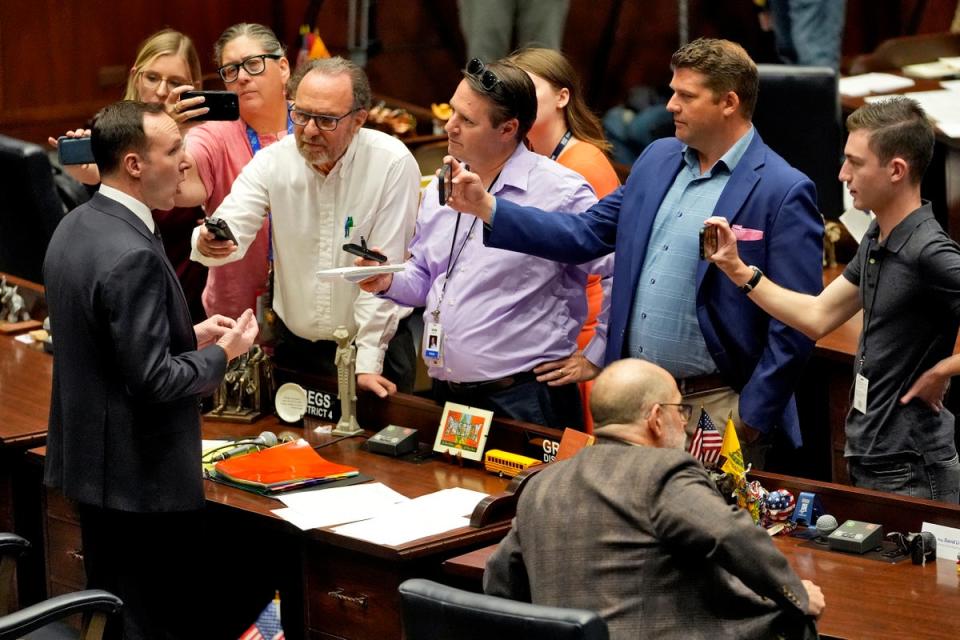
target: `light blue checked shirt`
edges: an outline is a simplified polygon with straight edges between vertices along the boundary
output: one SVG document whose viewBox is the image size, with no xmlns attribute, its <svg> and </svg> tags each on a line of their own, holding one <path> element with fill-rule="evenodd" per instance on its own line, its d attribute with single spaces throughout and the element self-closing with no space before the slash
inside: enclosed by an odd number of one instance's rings
<svg viewBox="0 0 960 640">
<path fill-rule="evenodd" d="M 638 284 L 627 332 L 627 349 L 631 356 L 649 360 L 663 367 L 677 379 L 716 372 L 716 366 L 708 351 L 698 323 L 695 306 L 696 274 L 699 258 L 699 231 L 707 217 L 712 216 L 718 200 L 732 173 L 754 137 L 752 126 L 707 172 L 701 174 L 697 152 L 688 146 L 683 149 L 684 163 L 658 210 Z"/>
</svg>

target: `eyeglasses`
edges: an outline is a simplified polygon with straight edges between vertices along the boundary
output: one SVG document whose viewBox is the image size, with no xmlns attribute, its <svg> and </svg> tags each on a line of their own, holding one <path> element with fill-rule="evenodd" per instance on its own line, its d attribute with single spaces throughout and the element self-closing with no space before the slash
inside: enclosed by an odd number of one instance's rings
<svg viewBox="0 0 960 640">
<path fill-rule="evenodd" d="M 278 54 L 257 54 L 259 55 L 250 56 L 237 63 L 232 63 L 219 67 L 218 72 L 224 82 L 229 83 L 236 81 L 239 76 L 239 71 L 241 67 L 251 76 L 259 75 L 263 73 L 266 67 L 266 59 L 279 60 L 282 56 Z"/>
<path fill-rule="evenodd" d="M 693 405 L 685 403 L 658 403 L 662 406 L 673 406 L 678 408 L 678 411 L 682 418 L 684 422 L 688 422 L 692 416 L 693 410 Z"/>
<path fill-rule="evenodd" d="M 466 73 L 477 80 L 485 91 L 491 92 L 495 90 L 501 82 L 497 75 L 492 71 L 478 58 L 474 58 L 467 64 Z"/>
<path fill-rule="evenodd" d="M 167 77 L 153 71 L 141 71 L 140 74 L 141 81 L 145 87 L 151 90 L 156 90 L 162 82 L 166 83 L 169 90 L 173 90 L 191 83 L 190 81 L 180 77 Z"/>
<path fill-rule="evenodd" d="M 290 117 L 294 124 L 304 127 L 312 120 L 317 128 L 322 131 L 332 131 L 337 128 L 341 120 L 360 110 L 359 106 L 338 117 L 329 115 L 311 113 L 306 111 L 298 110 L 294 107 L 290 112 Z"/>
</svg>

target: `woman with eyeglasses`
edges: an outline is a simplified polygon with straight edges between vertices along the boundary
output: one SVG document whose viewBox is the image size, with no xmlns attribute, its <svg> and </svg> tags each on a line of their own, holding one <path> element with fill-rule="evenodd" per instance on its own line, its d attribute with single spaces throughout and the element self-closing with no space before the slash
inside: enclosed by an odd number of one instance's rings
<svg viewBox="0 0 960 640">
<path fill-rule="evenodd" d="M 128 76 L 123 99 L 166 104 L 168 112 L 179 122 L 184 122 L 186 114 L 178 115 L 174 108 L 182 91 L 201 88 L 201 67 L 198 55 L 191 39 L 183 33 L 170 29 L 165 29 L 151 35 L 142 42 Z M 196 207 L 177 207 L 167 211 L 154 211 L 153 215 L 163 238 L 165 251 L 178 276 L 195 323 L 206 319 L 206 314 L 200 301 L 207 279 L 207 267 L 190 260 L 190 236 L 199 219 L 203 219 L 203 211 Z M 66 165 L 63 169 L 75 179 L 87 185 L 99 185 L 100 179 L 96 164 Z M 65 133 L 70 137 L 85 137 L 90 135 L 89 129 L 78 129 Z M 56 148 L 57 140 L 52 137 L 47 140 Z"/>
<path fill-rule="evenodd" d="M 593 188 L 598 198 L 602 198 L 619 187 L 619 179 L 606 154 L 612 146 L 605 139 L 601 123 L 584 102 L 578 77 L 566 57 L 559 51 L 543 48 L 527 48 L 511 54 L 506 60 L 524 70 L 532 79 L 536 90 L 538 106 L 537 117 L 527 137 L 534 152 L 550 157 L 562 165 L 580 174 Z M 586 291 L 589 313 L 578 337 L 578 348 L 583 350 L 595 333 L 602 302 L 602 292 L 599 275 L 591 275 L 588 280 Z M 587 429 L 592 431 L 592 421 L 589 411 L 589 391 L 593 381 L 580 383 Z"/>
<path fill-rule="evenodd" d="M 281 139 L 294 129 L 289 117 L 285 86 L 290 74 L 290 67 L 283 47 L 271 29 L 260 24 L 240 23 L 227 28 L 214 45 L 214 60 L 226 89 L 239 95 L 240 120 L 205 122 L 191 129 L 186 139 L 188 161 L 191 165 L 177 201 L 181 205 L 202 204 L 208 215 L 213 216 L 243 168 L 259 150 Z M 257 299 L 268 288 L 269 217 L 262 228 L 242 259 L 225 265 L 210 268 L 202 303 L 209 315 L 236 313 L 236 318 L 247 308 L 257 308 Z M 183 114 L 189 114 L 195 107 L 193 98 L 182 102 Z"/>
</svg>

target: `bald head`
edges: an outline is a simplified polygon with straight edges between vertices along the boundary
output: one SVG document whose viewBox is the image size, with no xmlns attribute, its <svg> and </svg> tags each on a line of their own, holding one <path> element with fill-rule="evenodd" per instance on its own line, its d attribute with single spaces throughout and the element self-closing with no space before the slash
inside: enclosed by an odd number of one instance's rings
<svg viewBox="0 0 960 640">
<path fill-rule="evenodd" d="M 673 396 L 679 393 L 675 382 L 668 372 L 656 365 L 645 360 L 635 359 L 624 359 L 615 362 L 605 368 L 597 378 L 591 393 L 590 406 L 595 424 L 598 428 L 612 424 L 629 424 L 639 421 L 647 415 L 653 404 L 673 401 Z"/>
<path fill-rule="evenodd" d="M 666 370 L 648 361 L 637 359 L 624 359 L 615 362 L 605 368 L 597 378 L 591 391 L 590 406 L 598 434 L 602 429 L 606 434 L 640 444 L 658 447 L 683 447 L 683 423 L 674 407 L 662 406 L 681 402 L 681 396 L 674 379 Z"/>
</svg>

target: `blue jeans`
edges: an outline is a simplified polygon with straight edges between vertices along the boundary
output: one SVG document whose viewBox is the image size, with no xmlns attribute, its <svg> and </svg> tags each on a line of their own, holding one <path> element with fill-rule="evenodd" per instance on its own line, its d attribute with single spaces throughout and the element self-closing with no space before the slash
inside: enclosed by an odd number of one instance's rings
<svg viewBox="0 0 960 640">
<path fill-rule="evenodd" d="M 848 469 L 852 483 L 857 487 L 889 492 L 914 497 L 925 498 L 955 504 L 960 500 L 960 459 L 955 451 L 952 456 L 942 461 L 937 461 L 925 464 L 921 457 L 894 461 L 870 462 L 852 458 L 848 460 Z"/>
<path fill-rule="evenodd" d="M 811 66 L 826 66 L 837 70 L 839 66 L 841 43 L 844 25 L 845 0 L 769 0 L 768 4 L 773 25 L 777 52 L 784 63 Z"/>
</svg>

